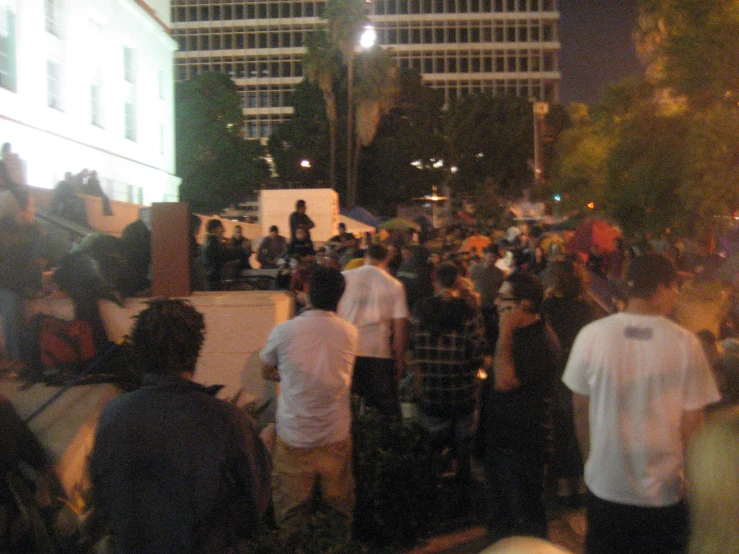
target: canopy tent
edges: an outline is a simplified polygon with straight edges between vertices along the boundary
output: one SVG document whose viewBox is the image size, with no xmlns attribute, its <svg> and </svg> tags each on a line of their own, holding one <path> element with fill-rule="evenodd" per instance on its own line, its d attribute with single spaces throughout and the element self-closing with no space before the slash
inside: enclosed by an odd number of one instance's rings
<svg viewBox="0 0 739 554">
<path fill-rule="evenodd" d="M 357 234 L 372 233 L 376 232 L 376 228 L 374 226 L 368 225 L 360 221 L 354 219 L 345 215 L 340 215 L 339 218 L 340 223 L 344 223 L 348 232 L 352 234 Z"/>
<path fill-rule="evenodd" d="M 357 206 L 349 210 L 341 207 L 340 214 L 343 215 L 370 226 L 378 227 L 382 221 L 381 219 L 361 206 Z"/>
<path fill-rule="evenodd" d="M 421 231 L 421 226 L 417 223 L 409 219 L 401 217 L 396 217 L 383 222 L 377 227 L 386 230 L 406 230 Z"/>
</svg>

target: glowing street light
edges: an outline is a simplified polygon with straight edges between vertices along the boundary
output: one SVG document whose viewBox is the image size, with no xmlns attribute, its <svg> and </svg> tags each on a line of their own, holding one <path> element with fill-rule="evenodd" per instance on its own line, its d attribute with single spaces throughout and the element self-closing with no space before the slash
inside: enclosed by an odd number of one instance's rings
<svg viewBox="0 0 739 554">
<path fill-rule="evenodd" d="M 364 49 L 368 49 L 372 48 L 375 44 L 377 39 L 377 34 L 373 26 L 370 25 L 366 25 L 363 30 L 362 35 L 361 33 L 359 44 Z"/>
<path fill-rule="evenodd" d="M 307 169 L 312 167 L 312 165 L 310 161 L 306 159 L 304 159 L 300 161 L 300 167 L 305 168 Z"/>
</svg>

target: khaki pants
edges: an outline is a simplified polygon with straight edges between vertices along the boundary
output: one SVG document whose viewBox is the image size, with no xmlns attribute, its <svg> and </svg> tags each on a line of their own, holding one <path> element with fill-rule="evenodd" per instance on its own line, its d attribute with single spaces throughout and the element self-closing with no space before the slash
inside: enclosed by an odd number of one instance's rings
<svg viewBox="0 0 739 554">
<path fill-rule="evenodd" d="M 349 529 L 355 502 L 352 468 L 352 451 L 351 438 L 324 446 L 305 448 L 291 446 L 277 436 L 273 458 L 272 491 L 276 522 L 281 527 L 295 527 L 305 524 L 310 510 L 310 501 L 315 481 L 319 480 L 323 500 L 330 507 L 345 516 Z"/>
</svg>

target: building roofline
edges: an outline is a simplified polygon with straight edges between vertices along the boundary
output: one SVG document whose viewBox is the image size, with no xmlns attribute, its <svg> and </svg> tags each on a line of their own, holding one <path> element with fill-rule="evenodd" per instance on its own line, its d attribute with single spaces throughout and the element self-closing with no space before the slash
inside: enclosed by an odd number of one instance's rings
<svg viewBox="0 0 739 554">
<path fill-rule="evenodd" d="M 150 7 L 145 0 L 134 0 L 135 3 L 145 12 L 170 36 L 172 35 L 172 29 L 163 22 L 157 15 L 153 8 Z"/>
</svg>

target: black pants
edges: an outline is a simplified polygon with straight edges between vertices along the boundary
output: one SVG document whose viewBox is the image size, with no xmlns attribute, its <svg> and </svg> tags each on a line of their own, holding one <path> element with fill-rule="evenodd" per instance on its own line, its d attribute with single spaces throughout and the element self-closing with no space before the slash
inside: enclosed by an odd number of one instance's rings
<svg viewBox="0 0 739 554">
<path fill-rule="evenodd" d="M 543 498 L 543 483 L 546 460 L 545 453 L 525 453 L 506 448 L 488 446 L 485 451 L 484 463 L 487 483 L 488 515 L 488 532 L 490 540 L 494 541 L 507 536 L 518 535 L 535 536 L 546 539 L 547 524 Z"/>
<path fill-rule="evenodd" d="M 685 552 L 689 534 L 688 511 L 684 502 L 665 507 L 645 507 L 620 504 L 604 500 L 589 493 L 587 506 L 588 526 L 586 536 L 586 554 L 680 554 Z"/>
<path fill-rule="evenodd" d="M 396 419 L 401 419 L 401 413 L 398 394 L 394 360 L 390 359 L 365 357 L 356 357 L 352 385 L 352 394 L 357 394 L 363 398 L 368 406 L 372 406 L 387 416 Z"/>
</svg>

